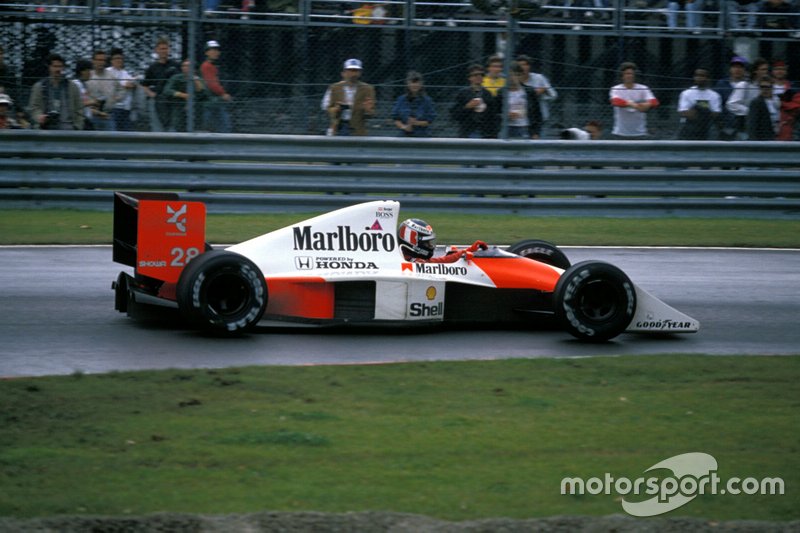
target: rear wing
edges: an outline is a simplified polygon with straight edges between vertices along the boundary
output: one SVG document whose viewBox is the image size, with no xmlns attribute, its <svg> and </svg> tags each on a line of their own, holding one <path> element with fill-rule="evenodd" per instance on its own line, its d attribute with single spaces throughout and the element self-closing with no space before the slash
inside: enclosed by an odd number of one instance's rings
<svg viewBox="0 0 800 533">
<path fill-rule="evenodd" d="M 177 193 L 130 192 L 114 192 L 113 246 L 113 261 L 134 267 L 136 273 L 167 282 L 176 282 L 183 268 L 190 260 L 206 250 L 205 235 L 206 208 L 202 202 L 181 201 Z"/>
</svg>

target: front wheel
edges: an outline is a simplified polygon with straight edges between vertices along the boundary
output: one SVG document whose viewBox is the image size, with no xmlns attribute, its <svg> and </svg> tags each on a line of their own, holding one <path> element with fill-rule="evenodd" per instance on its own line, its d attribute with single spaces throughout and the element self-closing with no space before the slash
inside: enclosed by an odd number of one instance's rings
<svg viewBox="0 0 800 533">
<path fill-rule="evenodd" d="M 555 245 L 549 242 L 541 240 L 525 240 L 516 243 L 508 247 L 506 251 L 524 257 L 566 270 L 570 267 L 570 262 L 566 255 Z"/>
<path fill-rule="evenodd" d="M 235 334 L 247 331 L 256 325 L 265 312 L 268 296 L 266 282 L 259 268 L 250 260 L 240 254 L 224 251 L 209 251 L 198 256 L 188 263 L 180 275 L 177 286 L 177 300 L 180 311 L 189 322 L 201 329 L 216 333 Z"/>
<path fill-rule="evenodd" d="M 585 261 L 572 266 L 564 272 L 557 282 L 554 294 L 555 315 L 565 330 L 580 339 L 591 341 L 605 341 L 615 337 L 624 331 L 630 323 L 636 310 L 636 297 L 634 285 L 625 273 L 614 265 L 598 261 Z"/>
</svg>

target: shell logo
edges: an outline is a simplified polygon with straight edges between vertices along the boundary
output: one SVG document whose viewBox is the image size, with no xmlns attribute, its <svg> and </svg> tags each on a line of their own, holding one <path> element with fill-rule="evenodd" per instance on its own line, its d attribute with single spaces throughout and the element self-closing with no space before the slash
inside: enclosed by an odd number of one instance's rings
<svg viewBox="0 0 800 533">
<path fill-rule="evenodd" d="M 437 292 L 435 287 L 431 286 L 426 289 L 426 298 L 430 301 L 434 300 L 436 298 Z"/>
</svg>

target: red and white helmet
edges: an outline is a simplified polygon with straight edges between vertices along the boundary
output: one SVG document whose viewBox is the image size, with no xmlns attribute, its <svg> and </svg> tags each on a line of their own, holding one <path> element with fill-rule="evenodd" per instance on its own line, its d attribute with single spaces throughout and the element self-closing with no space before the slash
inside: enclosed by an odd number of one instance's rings
<svg viewBox="0 0 800 533">
<path fill-rule="evenodd" d="M 403 221 L 398 228 L 398 240 L 401 248 L 406 256 L 424 259 L 430 259 L 433 255 L 436 244 L 436 235 L 431 226 L 423 220 L 414 218 Z"/>
</svg>

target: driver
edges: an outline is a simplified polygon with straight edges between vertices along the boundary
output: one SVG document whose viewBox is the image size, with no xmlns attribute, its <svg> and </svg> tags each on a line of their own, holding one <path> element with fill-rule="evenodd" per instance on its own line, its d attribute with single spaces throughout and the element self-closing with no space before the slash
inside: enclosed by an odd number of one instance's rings
<svg viewBox="0 0 800 533">
<path fill-rule="evenodd" d="M 398 228 L 398 239 L 400 247 L 406 260 L 411 262 L 430 263 L 451 263 L 455 262 L 463 257 L 470 261 L 473 253 L 479 249 L 486 250 L 489 246 L 484 242 L 479 240 L 474 242 L 469 248 L 459 250 L 453 249 L 443 256 L 433 257 L 436 244 L 436 234 L 428 223 L 420 219 L 412 218 L 402 222 Z"/>
</svg>

